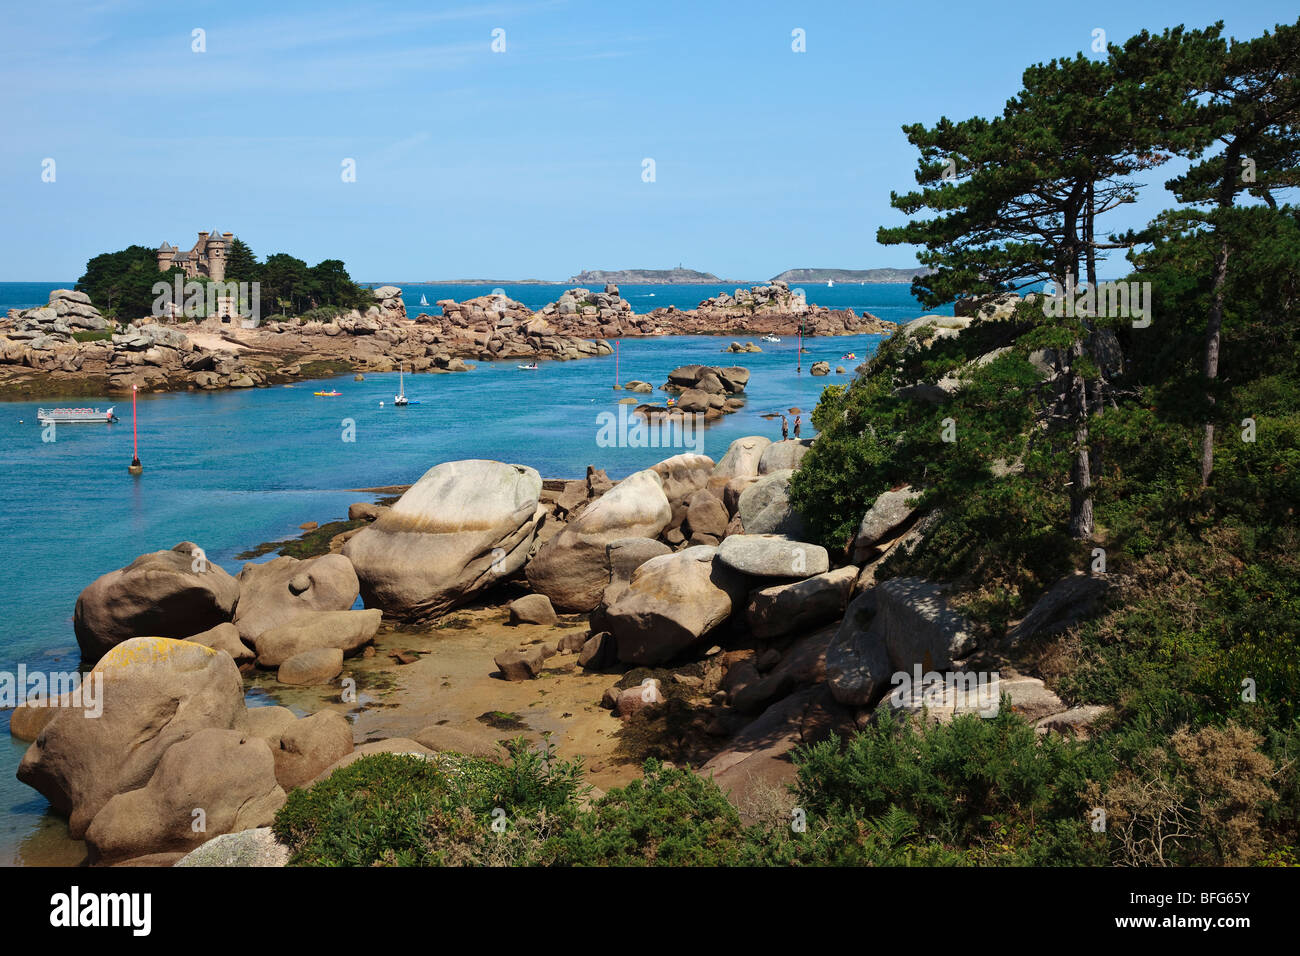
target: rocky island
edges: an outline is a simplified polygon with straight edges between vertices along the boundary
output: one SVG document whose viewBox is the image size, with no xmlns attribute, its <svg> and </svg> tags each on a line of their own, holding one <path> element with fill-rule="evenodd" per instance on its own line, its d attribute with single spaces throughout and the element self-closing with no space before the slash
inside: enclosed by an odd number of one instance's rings
<svg viewBox="0 0 1300 956">
<path fill-rule="evenodd" d="M 612 353 L 611 338 L 693 334 L 792 333 L 802 327 L 805 336 L 881 333 L 893 326 L 870 315 L 812 306 L 781 282 L 706 299 L 695 310 L 660 309 L 638 316 L 612 283 L 597 292 L 575 287 L 537 312 L 503 295 L 482 296 L 461 302 L 439 300 L 441 314 L 421 313 L 409 317 L 399 288 L 385 285 L 372 291 L 374 302 L 365 309 L 340 310 L 332 319 L 274 318 L 255 323 L 223 322 L 215 318 L 194 322 L 149 318 L 111 327 L 85 293 L 55 289 L 45 307 L 12 311 L 0 324 L 0 392 L 17 397 L 125 392 L 134 386 L 146 391 L 261 387 L 345 372 L 393 372 L 400 365 L 412 372 L 464 372 L 477 360 L 573 360 Z"/>
</svg>

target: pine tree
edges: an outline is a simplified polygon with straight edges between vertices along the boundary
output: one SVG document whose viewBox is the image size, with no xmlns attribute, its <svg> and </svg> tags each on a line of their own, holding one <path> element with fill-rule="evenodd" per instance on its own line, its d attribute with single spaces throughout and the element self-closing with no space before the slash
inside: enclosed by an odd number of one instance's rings
<svg viewBox="0 0 1300 956">
<path fill-rule="evenodd" d="M 903 130 L 921 152 L 916 177 L 922 189 L 905 195 L 891 194 L 891 204 L 910 215 L 927 208 L 938 216 L 878 231 L 881 244 L 908 243 L 924 246 L 917 259 L 934 271 L 913 281 L 913 292 L 929 308 L 967 297 L 979 298 L 1051 282 L 1058 290 L 1078 285 L 1082 265 L 1095 294 L 1097 250 L 1129 247 L 1134 239 L 1099 242 L 1097 220 L 1108 211 L 1135 200 L 1138 186 L 1130 177 L 1170 158 L 1152 148 L 1159 116 L 1175 110 L 1183 92 L 1176 84 L 1146 84 L 1140 75 L 1119 75 L 1113 50 L 1105 62 L 1078 56 L 1033 66 L 1023 72 L 1024 87 L 995 119 L 974 118 L 955 123 L 943 117 L 931 130 L 918 123 Z M 1073 426 L 1070 488 L 1070 534 L 1081 539 L 1092 535 L 1092 477 L 1098 466 L 1097 450 L 1089 445 L 1088 418 L 1102 409 L 1105 384 L 1104 368 L 1092 357 L 1101 336 L 1114 337 L 1086 313 L 1061 324 L 1067 335 L 1058 353 L 1059 400 Z"/>
<path fill-rule="evenodd" d="M 1216 145 L 1218 150 L 1166 184 L 1181 202 L 1197 207 L 1186 218 L 1204 223 L 1218 238 L 1213 268 L 1211 301 L 1206 322 L 1202 372 L 1206 385 L 1206 401 L 1210 407 L 1204 423 L 1200 466 L 1202 487 L 1207 487 L 1213 470 L 1214 422 L 1222 327 L 1227 280 L 1240 197 L 1247 194 L 1276 209 L 1275 192 L 1300 186 L 1300 25 L 1300 21 L 1250 40 L 1221 42 L 1197 49 L 1197 56 L 1185 63 L 1198 106 L 1199 134 L 1193 152 Z"/>
<path fill-rule="evenodd" d="M 242 240 L 236 237 L 231 242 L 227 250 L 226 273 L 225 278 L 229 281 L 242 281 L 247 282 L 260 281 L 261 266 L 251 248 Z"/>
</svg>

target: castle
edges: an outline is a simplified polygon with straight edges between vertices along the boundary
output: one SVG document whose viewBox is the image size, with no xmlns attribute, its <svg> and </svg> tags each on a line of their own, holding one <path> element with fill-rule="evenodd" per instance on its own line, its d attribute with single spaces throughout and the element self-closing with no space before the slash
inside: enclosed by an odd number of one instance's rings
<svg viewBox="0 0 1300 956">
<path fill-rule="evenodd" d="M 189 252 L 182 252 L 176 247 L 164 242 L 157 250 L 158 271 L 165 272 L 174 267 L 182 267 L 187 278 L 205 277 L 215 281 L 224 281 L 227 250 L 235 235 L 231 232 L 199 231 L 197 242 Z"/>
</svg>

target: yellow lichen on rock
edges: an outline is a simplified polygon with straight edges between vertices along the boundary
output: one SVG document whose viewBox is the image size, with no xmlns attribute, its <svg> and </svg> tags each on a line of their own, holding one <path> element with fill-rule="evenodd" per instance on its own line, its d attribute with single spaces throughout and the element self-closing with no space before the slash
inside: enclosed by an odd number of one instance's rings
<svg viewBox="0 0 1300 956">
<path fill-rule="evenodd" d="M 94 667 L 92 671 L 106 671 L 110 669 L 166 662 L 181 663 L 177 659 L 183 655 L 198 668 L 204 666 L 218 653 L 215 649 L 189 641 L 159 637 L 136 637 L 123 642 L 111 648 Z"/>
</svg>

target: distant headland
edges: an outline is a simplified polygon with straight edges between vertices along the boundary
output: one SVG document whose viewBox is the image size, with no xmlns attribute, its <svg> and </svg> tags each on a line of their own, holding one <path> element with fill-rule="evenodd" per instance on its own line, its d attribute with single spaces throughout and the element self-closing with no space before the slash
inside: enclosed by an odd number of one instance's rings
<svg viewBox="0 0 1300 956">
<path fill-rule="evenodd" d="M 906 283 L 918 276 L 927 274 L 930 270 L 923 268 L 898 269 L 892 268 L 878 268 L 861 270 L 812 268 L 789 269 L 774 277 L 773 280 L 781 280 L 789 283 L 834 281 L 850 283 L 855 282 L 880 283 Z"/>
<path fill-rule="evenodd" d="M 403 283 L 409 285 L 526 285 L 541 284 L 600 285 L 608 283 L 636 285 L 666 284 L 741 285 L 750 283 L 754 280 L 719 277 L 712 273 L 686 268 L 680 267 L 665 269 L 584 270 L 564 280 L 522 279 L 440 279 Z M 904 283 L 928 272 L 925 268 L 896 269 L 892 268 L 878 268 L 861 270 L 818 268 L 788 269 L 767 281 L 806 282 L 823 282 L 827 281 L 881 283 Z"/>
</svg>

